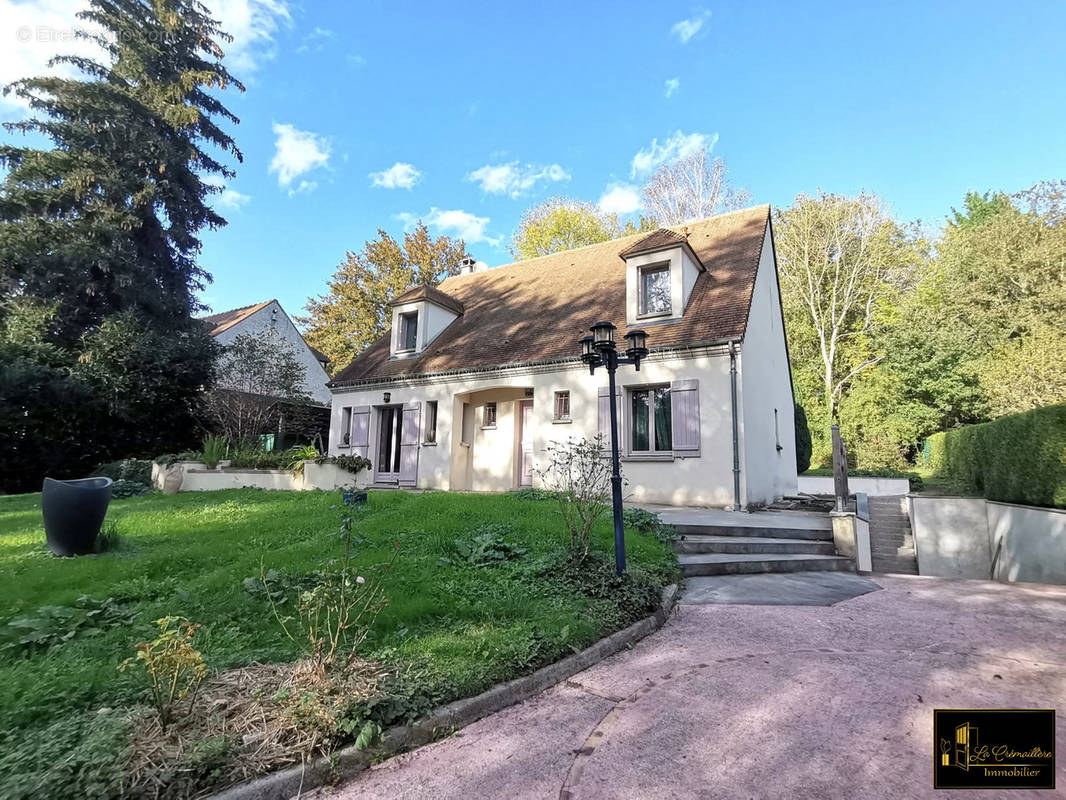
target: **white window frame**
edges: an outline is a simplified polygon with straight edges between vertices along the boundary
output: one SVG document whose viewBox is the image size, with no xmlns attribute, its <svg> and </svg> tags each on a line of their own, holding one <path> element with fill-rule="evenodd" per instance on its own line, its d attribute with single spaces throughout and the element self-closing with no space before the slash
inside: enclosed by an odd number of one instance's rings
<svg viewBox="0 0 1066 800">
<path fill-rule="evenodd" d="M 634 392 L 646 392 L 649 400 L 656 390 L 665 390 L 670 404 L 669 395 L 672 386 L 668 383 L 658 383 L 645 385 L 626 387 L 625 396 L 625 406 L 623 416 L 625 421 L 626 441 L 626 451 L 628 455 L 640 458 L 658 458 L 665 459 L 674 457 L 673 443 L 672 416 L 673 409 L 671 404 L 670 449 L 656 449 L 655 432 L 655 407 L 650 401 L 645 403 L 648 414 L 648 440 L 649 448 L 645 450 L 635 450 L 633 439 L 635 419 L 633 410 Z"/>
<path fill-rule="evenodd" d="M 418 340 L 418 336 L 419 314 L 417 310 L 407 312 L 400 312 L 399 317 L 400 328 L 397 346 L 397 352 L 402 353 L 409 353 L 417 350 Z M 409 347 L 407 346 L 408 336 L 408 332 L 412 322 L 414 326 L 414 343 Z"/>
<path fill-rule="evenodd" d="M 494 401 L 489 401 L 484 404 L 482 418 L 482 429 L 494 429 L 497 427 L 498 417 L 498 404 Z M 489 420 L 489 410 L 491 406 L 492 412 L 492 421 Z"/>
<path fill-rule="evenodd" d="M 553 421 L 558 422 L 572 422 L 572 411 L 571 406 L 572 396 L 570 390 L 559 390 L 554 392 L 553 411 Z M 559 413 L 559 402 L 564 395 L 566 399 L 567 412 L 564 416 Z"/>
<path fill-rule="evenodd" d="M 638 267 L 637 278 L 637 319 L 643 319 L 672 316 L 673 312 L 672 281 L 672 266 L 670 261 L 665 261 Z M 667 308 L 660 310 L 647 310 L 647 296 L 645 290 L 645 276 L 651 273 L 661 273 L 665 273 L 668 293 Z"/>
<path fill-rule="evenodd" d="M 437 423 L 438 401 L 426 401 L 425 406 L 425 423 L 423 433 L 423 445 L 435 446 L 437 443 Z"/>
</svg>

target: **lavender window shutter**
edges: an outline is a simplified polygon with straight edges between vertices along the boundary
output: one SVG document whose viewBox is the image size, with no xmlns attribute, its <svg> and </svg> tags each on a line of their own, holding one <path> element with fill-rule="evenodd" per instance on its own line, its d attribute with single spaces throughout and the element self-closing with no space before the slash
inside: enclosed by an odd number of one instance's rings
<svg viewBox="0 0 1066 800">
<path fill-rule="evenodd" d="M 353 455 L 366 458 L 368 456 L 369 444 L 370 415 L 371 411 L 369 406 L 352 407 L 350 441 Z"/>
<path fill-rule="evenodd" d="M 673 382 L 670 387 L 673 447 L 675 454 L 682 456 L 698 456 L 700 452 L 700 428 L 698 379 L 687 379 Z"/>
<path fill-rule="evenodd" d="M 398 484 L 408 486 L 415 486 L 417 482 L 417 473 L 419 445 L 421 402 L 412 402 L 404 405 L 400 443 L 400 470 Z"/>
</svg>

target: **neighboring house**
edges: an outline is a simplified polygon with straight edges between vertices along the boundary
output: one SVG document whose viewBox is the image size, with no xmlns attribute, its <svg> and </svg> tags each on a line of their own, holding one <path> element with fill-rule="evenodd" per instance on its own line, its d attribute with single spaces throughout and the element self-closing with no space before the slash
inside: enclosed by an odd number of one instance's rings
<svg viewBox="0 0 1066 800">
<path fill-rule="evenodd" d="M 434 288 L 418 286 L 391 301 L 392 328 L 334 378 L 329 453 L 366 455 L 372 461 L 372 483 L 454 490 L 499 491 L 541 484 L 537 472 L 546 462 L 545 449 L 551 441 L 609 433 L 610 401 L 605 370 L 593 374 L 579 361 L 579 341 L 598 320 L 613 321 L 621 350 L 626 329 L 644 328 L 651 352 L 638 371 L 623 365 L 617 373 L 622 467 L 630 500 L 736 508 L 766 503 L 797 490 L 793 395 L 768 205 L 759 207 L 486 270 L 465 270 Z"/>
<path fill-rule="evenodd" d="M 211 326 L 210 334 L 222 345 L 231 344 L 236 337 L 242 334 L 260 336 L 272 329 L 291 346 L 294 354 L 306 372 L 305 389 L 313 401 L 322 405 L 330 405 L 332 395 L 327 385 L 329 381 L 327 370 L 329 359 L 319 351 L 306 343 L 298 330 L 276 299 L 204 317 L 204 322 Z"/>
</svg>

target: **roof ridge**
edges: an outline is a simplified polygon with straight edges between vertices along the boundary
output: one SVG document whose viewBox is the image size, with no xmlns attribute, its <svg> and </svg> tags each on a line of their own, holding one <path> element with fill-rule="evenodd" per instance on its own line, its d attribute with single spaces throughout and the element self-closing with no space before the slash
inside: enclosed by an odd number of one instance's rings
<svg viewBox="0 0 1066 800">
<path fill-rule="evenodd" d="M 243 306 L 216 312 L 197 318 L 200 319 L 209 319 L 213 317 L 221 316 L 243 311 L 259 306 L 263 306 L 277 301 L 274 299 L 253 303 Z"/>
</svg>

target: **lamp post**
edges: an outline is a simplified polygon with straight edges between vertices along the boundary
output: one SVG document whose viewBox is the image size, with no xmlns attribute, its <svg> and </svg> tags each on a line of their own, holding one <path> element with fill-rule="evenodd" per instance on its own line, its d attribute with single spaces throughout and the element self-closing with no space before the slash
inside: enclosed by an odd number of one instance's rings
<svg viewBox="0 0 1066 800">
<path fill-rule="evenodd" d="M 616 572 L 619 576 L 625 571 L 626 563 L 622 506 L 621 478 L 619 461 L 618 428 L 615 375 L 619 365 L 632 364 L 638 372 L 641 359 L 648 355 L 646 333 L 642 330 L 632 330 L 624 335 L 629 345 L 623 357 L 618 354 L 614 337 L 616 327 L 609 322 L 598 322 L 590 328 L 592 335 L 583 337 L 580 341 L 581 349 L 581 360 L 589 366 L 590 375 L 594 375 L 597 367 L 606 367 L 609 380 L 610 431 L 612 462 L 612 495 Z"/>
</svg>

